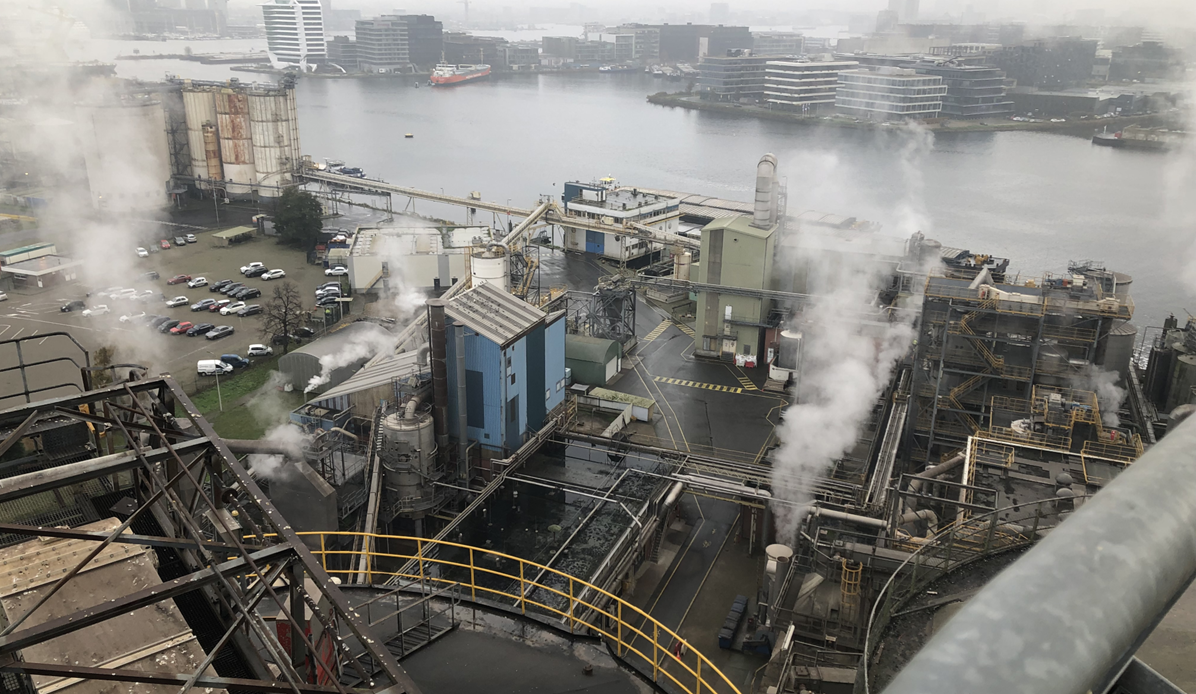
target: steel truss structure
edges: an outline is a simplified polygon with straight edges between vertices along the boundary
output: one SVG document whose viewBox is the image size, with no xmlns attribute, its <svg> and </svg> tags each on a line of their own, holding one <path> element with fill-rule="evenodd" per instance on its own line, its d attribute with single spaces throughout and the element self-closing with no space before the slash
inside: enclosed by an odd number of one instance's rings
<svg viewBox="0 0 1196 694">
<path fill-rule="evenodd" d="M 0 411 L 0 455 L 53 422 L 88 428 L 90 457 L 0 479 L 0 505 L 97 480 L 129 479 L 116 490 L 135 498 L 124 521 L 111 532 L 10 523 L 0 524 L 0 532 L 10 538 L 63 538 L 94 543 L 90 551 L 60 577 L 21 614 L 10 614 L 0 636 L 0 672 L 179 687 L 182 693 L 196 686 L 251 692 L 292 692 L 305 694 L 412 693 L 420 691 L 386 648 L 371 636 L 367 625 L 285 519 L 276 511 L 248 471 L 196 410 L 174 379 L 136 380 Z M 124 667 L 94 667 L 94 663 L 27 662 L 21 650 L 103 623 L 134 610 L 190 595 L 206 601 L 223 632 L 196 669 L 146 671 Z M 139 589 L 131 586 L 127 595 L 47 620 L 31 619 L 69 582 L 79 580 L 84 567 L 114 542 L 141 545 L 176 554 L 183 567 L 179 577 Z M 219 656 L 232 651 L 256 677 L 227 677 L 220 672 Z M 144 533 L 147 523 L 160 533 Z"/>
</svg>

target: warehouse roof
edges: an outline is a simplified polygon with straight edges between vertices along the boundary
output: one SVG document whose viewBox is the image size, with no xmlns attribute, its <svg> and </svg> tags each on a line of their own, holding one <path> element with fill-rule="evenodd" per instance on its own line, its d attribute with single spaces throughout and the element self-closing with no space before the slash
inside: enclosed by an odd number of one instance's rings
<svg viewBox="0 0 1196 694">
<path fill-rule="evenodd" d="M 366 321 L 358 321 L 346 325 L 289 353 L 283 357 L 302 354 L 318 359 L 324 356 L 335 354 L 340 352 L 353 342 L 361 342 L 365 344 L 379 344 L 388 339 L 395 339 L 394 335 L 377 324 Z M 370 357 L 373 353 L 362 353 L 362 358 Z"/>
<path fill-rule="evenodd" d="M 427 369 L 426 358 L 421 363 L 418 350 L 397 354 L 383 354 L 368 363 L 349 379 L 337 386 L 326 391 L 319 396 L 319 401 L 356 393 L 400 380 L 404 380 L 412 376 L 416 376 Z"/>
<path fill-rule="evenodd" d="M 565 356 L 566 360 L 582 361 L 601 364 L 605 364 L 613 358 L 617 357 L 620 350 L 619 343 L 613 340 L 579 335 L 566 335 L 565 344 Z"/>
<path fill-rule="evenodd" d="M 703 231 L 723 229 L 762 239 L 766 239 L 774 234 L 776 226 L 766 229 L 759 228 L 752 225 L 752 215 L 739 215 L 734 217 L 716 219 L 703 227 Z"/>
<path fill-rule="evenodd" d="M 253 235 L 257 230 L 251 226 L 237 226 L 221 231 L 213 233 L 212 237 L 231 240 L 247 235 Z"/>
<path fill-rule="evenodd" d="M 546 313 L 487 282 L 474 287 L 452 298 L 445 309 L 447 315 L 457 323 L 463 324 L 495 343 L 504 348 L 545 320 Z"/>
</svg>

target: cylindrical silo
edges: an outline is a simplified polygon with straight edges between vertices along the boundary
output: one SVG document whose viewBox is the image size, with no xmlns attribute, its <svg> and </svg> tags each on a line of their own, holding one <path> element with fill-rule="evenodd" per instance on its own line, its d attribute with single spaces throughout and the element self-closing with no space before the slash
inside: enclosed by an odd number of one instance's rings
<svg viewBox="0 0 1196 694">
<path fill-rule="evenodd" d="M 1167 405 L 1164 409 L 1169 412 L 1179 405 L 1187 404 L 1193 388 L 1196 388 L 1196 355 L 1185 354 L 1178 357 L 1176 361 L 1168 393 Z"/>
<path fill-rule="evenodd" d="M 159 101 L 146 98 L 132 98 L 98 105 L 80 106 L 77 110 L 80 142 L 93 204 L 97 208 L 113 210 L 133 210 L 158 208 L 169 204 L 167 189 L 171 174 L 164 113 Z"/>
<path fill-rule="evenodd" d="M 782 331 L 779 342 L 778 353 L 776 357 L 776 365 L 780 368 L 790 371 L 798 370 L 801 349 L 802 335 L 799 331 L 786 329 Z"/>
<path fill-rule="evenodd" d="M 510 289 L 509 274 L 509 252 L 505 247 L 499 244 L 491 244 L 484 248 L 476 249 L 471 253 L 470 263 L 471 267 L 472 286 L 489 283 L 505 292 Z"/>
<path fill-rule="evenodd" d="M 674 279 L 678 281 L 688 281 L 690 278 L 690 273 L 692 262 L 692 252 L 687 250 L 675 256 L 674 269 Z"/>
<path fill-rule="evenodd" d="M 1126 387 L 1130 381 L 1128 373 L 1131 363 L 1138 332 L 1137 327 L 1127 322 L 1116 326 L 1110 331 L 1107 337 L 1101 364 L 1105 371 L 1115 371 L 1119 374 L 1121 387 Z"/>
<path fill-rule="evenodd" d="M 426 413 L 415 413 L 410 419 L 401 411 L 382 419 L 382 443 L 379 453 L 379 459 L 383 467 L 383 485 L 391 501 L 391 505 L 409 513 L 426 510 L 434 504 L 434 480 L 438 476 L 434 467 L 437 453 L 432 416 Z"/>
<path fill-rule="evenodd" d="M 1129 296 L 1132 282 L 1132 276 L 1124 273 L 1117 272 L 1113 272 L 1114 284 L 1114 294 L 1123 300 Z"/>
<path fill-rule="evenodd" d="M 215 125 L 217 121 L 214 92 L 209 91 L 184 89 L 182 93 L 191 162 L 191 175 L 198 179 L 207 179 L 211 177 L 208 160 L 206 156 L 206 147 L 204 135 L 204 125 L 213 125 L 213 138 L 215 138 Z M 207 184 L 199 184 L 203 188 L 208 188 Z"/>
<path fill-rule="evenodd" d="M 218 133 L 220 140 L 220 149 L 225 179 L 228 181 L 227 189 L 228 197 L 249 198 L 258 183 L 254 164 L 248 96 L 245 92 L 231 89 L 223 89 L 215 94 Z"/>
<path fill-rule="evenodd" d="M 218 133 L 214 124 L 204 124 L 201 129 L 203 142 L 203 149 L 206 172 L 206 178 L 213 180 L 222 181 L 224 177 L 223 172 L 223 167 L 221 159 Z"/>
<path fill-rule="evenodd" d="M 293 182 L 292 174 L 298 162 L 295 152 L 296 146 L 291 140 L 294 127 L 291 99 L 292 90 L 271 90 L 264 92 L 249 93 L 249 108 L 254 164 L 261 197 L 278 197 L 281 193 L 281 188 Z"/>
</svg>

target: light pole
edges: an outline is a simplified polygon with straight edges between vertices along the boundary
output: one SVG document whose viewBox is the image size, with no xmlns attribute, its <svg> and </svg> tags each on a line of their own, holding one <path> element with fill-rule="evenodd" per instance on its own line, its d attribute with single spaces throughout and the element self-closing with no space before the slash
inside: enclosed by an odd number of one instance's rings
<svg viewBox="0 0 1196 694">
<path fill-rule="evenodd" d="M 218 369 L 215 375 L 216 377 L 216 384 L 218 395 L 218 401 L 219 411 L 223 412 L 222 399 L 219 380 L 221 371 L 223 369 Z"/>
</svg>

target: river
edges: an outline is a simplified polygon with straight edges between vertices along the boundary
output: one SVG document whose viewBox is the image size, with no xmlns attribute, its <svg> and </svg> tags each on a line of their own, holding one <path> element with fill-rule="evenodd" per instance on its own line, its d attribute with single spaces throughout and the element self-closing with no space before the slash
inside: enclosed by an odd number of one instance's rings
<svg viewBox="0 0 1196 694">
<path fill-rule="evenodd" d="M 1196 291 L 1179 279 L 1192 257 L 1194 219 L 1179 212 L 1196 193 L 1176 187 L 1185 155 L 1115 150 L 1094 146 L 1084 137 L 1022 132 L 940 134 L 935 137 L 814 127 L 649 105 L 645 95 L 679 87 L 642 74 L 556 73 L 505 76 L 449 89 L 415 88 L 413 79 L 301 79 L 297 94 L 303 150 L 317 160 L 334 157 L 396 184 L 463 195 L 476 190 L 487 199 L 531 207 L 540 194 L 559 195 L 563 181 L 615 176 L 621 183 L 751 200 L 755 163 L 764 152 L 775 152 L 787 184 L 790 213 L 809 208 L 881 222 L 888 233 L 908 234 L 918 229 L 947 245 L 1012 258 L 1011 271 L 1027 278 L 1065 270 L 1069 260 L 1095 259 L 1133 276 L 1138 325 L 1157 326 L 1168 313 L 1196 307 Z M 167 71 L 203 79 L 262 79 L 259 75 L 181 61 L 120 61 L 117 74 L 152 79 Z M 137 47 L 164 53 L 182 52 L 174 43 L 110 42 L 94 58 Z M 261 42 L 215 42 L 188 42 L 196 53 L 259 48 Z M 418 202 L 420 212 L 443 212 Z"/>
</svg>

